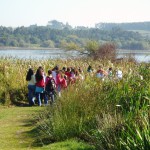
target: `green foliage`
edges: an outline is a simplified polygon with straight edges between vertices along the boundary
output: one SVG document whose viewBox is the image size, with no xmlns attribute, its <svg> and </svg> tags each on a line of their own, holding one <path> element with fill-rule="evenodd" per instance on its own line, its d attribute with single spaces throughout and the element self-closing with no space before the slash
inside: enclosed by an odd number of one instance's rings
<svg viewBox="0 0 150 150">
<path fill-rule="evenodd" d="M 78 50 L 79 49 L 78 45 L 74 44 L 76 43 L 71 42 L 67 44 L 67 49 L 70 50 Z"/>
<path fill-rule="evenodd" d="M 119 148 L 120 150 L 124 149 L 131 150 L 135 149 L 140 150 L 148 150 L 150 147 L 150 131 L 149 118 L 146 116 L 141 116 L 143 117 L 142 122 L 139 122 L 139 120 L 136 120 L 140 123 L 133 122 L 135 123 L 132 122 L 132 123 L 129 122 L 125 124 L 125 128 L 122 130 L 121 135 L 119 139 L 119 141 L 117 141 L 117 145 L 118 144 L 120 148 Z"/>
<path fill-rule="evenodd" d="M 2 46 L 23 47 L 27 47 L 33 45 L 33 47 L 38 45 L 50 48 L 54 47 L 53 46 L 58 48 L 62 48 L 62 42 L 60 41 L 65 41 L 72 49 L 72 45 L 70 46 L 71 43 L 74 43 L 74 48 L 79 47 L 84 47 L 86 42 L 89 40 L 94 41 L 112 42 L 117 44 L 115 45 L 119 46 L 116 48 L 129 49 L 149 49 L 150 46 L 149 41 L 149 36 L 146 37 L 146 38 L 139 33 L 138 32 L 126 31 L 119 28 L 113 28 L 110 30 L 104 30 L 96 28 L 92 28 L 80 27 L 74 28 L 70 27 L 67 23 L 66 25 L 62 23 L 55 20 L 51 21 L 50 21 L 48 26 L 38 26 L 34 25 L 29 27 L 19 27 L 15 29 L 12 28 L 0 27 L 0 45 Z"/>
<path fill-rule="evenodd" d="M 88 41 L 86 47 L 85 45 L 85 49 L 88 53 L 90 57 L 91 56 L 95 55 L 99 47 L 99 46 L 98 42 L 94 41 Z"/>
<path fill-rule="evenodd" d="M 43 47 L 54 48 L 55 46 L 53 41 L 49 40 L 47 41 L 45 41 L 39 46 Z"/>
<path fill-rule="evenodd" d="M 85 143 L 71 139 L 72 140 L 63 141 L 65 142 L 60 142 L 52 144 L 49 145 L 44 147 L 43 149 L 46 148 L 44 149 L 49 148 L 51 150 L 95 150 L 94 146 L 91 146 Z"/>
</svg>

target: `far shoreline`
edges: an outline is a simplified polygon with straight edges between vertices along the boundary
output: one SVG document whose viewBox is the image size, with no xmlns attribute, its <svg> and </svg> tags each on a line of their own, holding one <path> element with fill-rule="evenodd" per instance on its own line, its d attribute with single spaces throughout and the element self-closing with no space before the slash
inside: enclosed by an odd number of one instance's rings
<svg viewBox="0 0 150 150">
<path fill-rule="evenodd" d="M 12 47 L 0 46 L 0 50 L 66 50 L 62 48 L 53 48 L 39 47 Z M 150 54 L 150 50 L 135 50 L 121 49 L 116 49 L 116 52 L 119 54 L 127 54 L 131 53 L 132 54 L 137 54 L 135 53 L 141 54 L 145 53 L 146 54 Z"/>
<path fill-rule="evenodd" d="M 0 46 L 0 50 L 61 50 L 61 48 L 52 48 L 38 47 L 4 47 Z"/>
</svg>

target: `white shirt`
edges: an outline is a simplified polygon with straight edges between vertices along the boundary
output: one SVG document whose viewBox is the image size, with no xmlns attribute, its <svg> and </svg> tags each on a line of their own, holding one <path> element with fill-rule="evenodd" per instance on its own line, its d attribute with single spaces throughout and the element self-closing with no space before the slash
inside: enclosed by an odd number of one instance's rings
<svg viewBox="0 0 150 150">
<path fill-rule="evenodd" d="M 33 75 L 32 74 L 31 79 L 32 80 L 28 81 L 28 85 L 35 85 L 36 81 L 35 79 L 35 75 Z"/>
<path fill-rule="evenodd" d="M 122 77 L 123 75 L 121 70 L 119 70 L 116 72 L 116 76 L 120 79 L 122 79 Z"/>
<path fill-rule="evenodd" d="M 52 71 L 52 76 L 56 83 L 56 71 Z"/>
</svg>

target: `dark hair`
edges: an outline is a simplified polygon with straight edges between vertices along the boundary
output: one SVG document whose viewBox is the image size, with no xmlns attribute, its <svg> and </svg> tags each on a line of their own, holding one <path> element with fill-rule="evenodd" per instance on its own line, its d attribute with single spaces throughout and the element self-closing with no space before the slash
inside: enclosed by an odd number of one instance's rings
<svg viewBox="0 0 150 150">
<path fill-rule="evenodd" d="M 92 69 L 92 66 L 90 65 L 89 64 L 88 69 Z"/>
<path fill-rule="evenodd" d="M 87 69 L 88 72 L 93 71 L 92 66 L 90 64 Z"/>
<path fill-rule="evenodd" d="M 27 73 L 26 77 L 26 81 L 30 81 L 31 79 L 31 77 L 34 73 L 32 69 L 30 68 Z"/>
<path fill-rule="evenodd" d="M 52 71 L 50 70 L 48 70 L 48 75 L 51 75 L 52 73 Z"/>
<path fill-rule="evenodd" d="M 71 68 L 67 67 L 67 72 L 70 72 L 71 70 Z"/>
<path fill-rule="evenodd" d="M 35 75 L 36 81 L 39 81 L 43 79 L 43 77 L 42 73 L 43 69 L 42 68 L 38 68 Z"/>
<path fill-rule="evenodd" d="M 38 69 L 43 69 L 42 65 L 41 67 L 40 65 Z"/>
<path fill-rule="evenodd" d="M 83 72 L 80 66 L 78 69 L 79 73 L 82 73 Z"/>
<path fill-rule="evenodd" d="M 75 68 L 71 68 L 71 72 L 75 73 Z"/>
<path fill-rule="evenodd" d="M 64 79 L 67 80 L 67 76 L 65 75 L 64 74 Z"/>
<path fill-rule="evenodd" d="M 63 67 L 62 70 L 65 71 L 66 71 L 66 67 Z"/>
<path fill-rule="evenodd" d="M 56 72 L 57 71 L 59 70 L 59 66 L 57 64 L 55 67 Z"/>
</svg>

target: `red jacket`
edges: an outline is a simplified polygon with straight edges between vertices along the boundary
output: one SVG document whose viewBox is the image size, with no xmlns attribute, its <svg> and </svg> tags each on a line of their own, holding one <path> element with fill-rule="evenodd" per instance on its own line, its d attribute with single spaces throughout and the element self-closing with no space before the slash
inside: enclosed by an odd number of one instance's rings
<svg viewBox="0 0 150 150">
<path fill-rule="evenodd" d="M 61 84 L 62 88 L 67 88 L 67 80 L 66 82 L 65 78 L 63 78 Z"/>
<path fill-rule="evenodd" d="M 45 86 L 44 79 L 44 78 L 40 80 L 41 81 L 36 82 L 36 86 L 40 87 L 44 87 Z"/>
<path fill-rule="evenodd" d="M 71 77 L 71 73 L 69 72 L 65 72 L 65 74 L 69 79 Z"/>
</svg>

